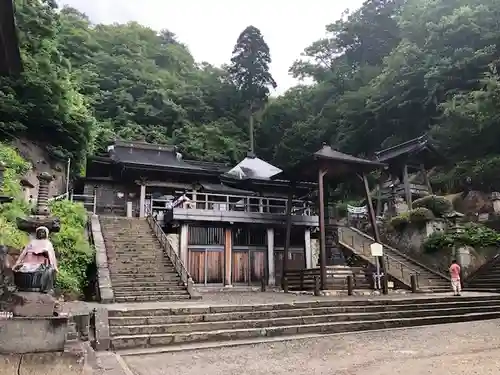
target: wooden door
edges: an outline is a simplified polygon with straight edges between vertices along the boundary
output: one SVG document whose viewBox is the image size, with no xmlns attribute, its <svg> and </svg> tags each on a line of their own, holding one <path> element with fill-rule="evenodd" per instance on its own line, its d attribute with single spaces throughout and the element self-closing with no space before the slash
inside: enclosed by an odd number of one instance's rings
<svg viewBox="0 0 500 375">
<path fill-rule="evenodd" d="M 206 278 L 205 282 L 208 284 L 218 284 L 223 283 L 224 267 L 224 250 L 207 250 L 206 255 Z"/>
<path fill-rule="evenodd" d="M 188 269 L 190 274 L 193 279 L 194 283 L 199 284 L 205 284 L 205 249 L 198 249 L 194 250 L 190 249 L 188 255 Z"/>
<path fill-rule="evenodd" d="M 232 283 L 244 283 L 249 284 L 249 254 L 248 250 L 233 250 L 232 257 L 232 273 L 231 271 L 232 279 Z"/>
<path fill-rule="evenodd" d="M 266 255 L 266 251 L 254 250 L 250 251 L 250 283 L 260 283 L 265 277 Z"/>
</svg>

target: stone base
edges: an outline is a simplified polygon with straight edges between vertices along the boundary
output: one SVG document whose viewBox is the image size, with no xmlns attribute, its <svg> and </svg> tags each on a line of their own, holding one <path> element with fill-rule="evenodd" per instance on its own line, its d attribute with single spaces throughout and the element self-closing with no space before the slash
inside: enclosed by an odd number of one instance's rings
<svg viewBox="0 0 500 375">
<path fill-rule="evenodd" d="M 0 353 L 36 353 L 58 351 L 63 351 L 65 346 L 68 321 L 68 317 L 49 317 L 41 318 L 13 317 L 15 318 L 0 321 Z"/>
<path fill-rule="evenodd" d="M 6 310 L 13 313 L 16 317 L 53 317 L 56 311 L 57 303 L 55 298 L 47 294 L 32 292 L 14 292 L 10 297 Z"/>
<path fill-rule="evenodd" d="M 50 233 L 58 233 L 60 230 L 60 223 L 59 218 L 54 217 L 40 216 L 31 216 L 26 218 L 17 218 L 16 222 L 19 229 L 26 232 L 31 233 L 35 232 L 36 228 L 43 226 L 47 228 Z"/>
</svg>

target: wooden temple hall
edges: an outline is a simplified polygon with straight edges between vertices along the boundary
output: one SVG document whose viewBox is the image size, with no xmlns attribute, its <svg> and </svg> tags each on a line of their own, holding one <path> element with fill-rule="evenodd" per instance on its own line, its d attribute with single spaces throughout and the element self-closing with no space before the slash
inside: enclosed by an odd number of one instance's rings
<svg viewBox="0 0 500 375">
<path fill-rule="evenodd" d="M 350 175 L 355 176 L 368 189 L 365 173 L 381 166 L 379 162 L 366 160 L 343 154 L 325 146 L 311 157 L 290 170 L 283 171 L 250 154 L 235 166 L 185 159 L 175 148 L 136 142 L 117 141 L 109 147 L 107 155 L 90 158 L 87 163 L 87 175 L 75 184 L 75 192 L 91 198 L 93 211 L 100 215 L 143 217 L 150 215 L 157 219 L 197 285 L 247 285 L 265 283 L 269 285 L 279 284 L 283 273 L 308 269 L 319 270 L 316 265 L 321 265 L 322 286 L 326 287 L 326 269 L 332 257 L 326 254 L 325 225 L 324 181 L 336 181 Z"/>
</svg>

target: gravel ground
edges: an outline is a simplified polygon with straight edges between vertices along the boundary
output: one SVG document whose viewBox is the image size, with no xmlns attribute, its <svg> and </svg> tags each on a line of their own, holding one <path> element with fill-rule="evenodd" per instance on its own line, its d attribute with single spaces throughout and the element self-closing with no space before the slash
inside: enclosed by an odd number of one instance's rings
<svg viewBox="0 0 500 375">
<path fill-rule="evenodd" d="M 318 339 L 311 339 L 194 351 L 125 357 L 125 361 L 135 375 L 265 375 L 273 374 L 316 375 L 399 375 L 481 375 L 498 374 L 500 370 L 500 320 L 442 325 L 396 330 L 367 332 L 355 334 L 332 335 Z"/>
</svg>

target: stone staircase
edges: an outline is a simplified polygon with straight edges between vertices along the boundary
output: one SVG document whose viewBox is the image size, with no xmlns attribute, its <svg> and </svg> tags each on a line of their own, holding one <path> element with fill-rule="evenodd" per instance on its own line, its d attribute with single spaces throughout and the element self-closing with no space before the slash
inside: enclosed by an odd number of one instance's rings
<svg viewBox="0 0 500 375">
<path fill-rule="evenodd" d="M 411 276 L 416 274 L 417 278 L 418 289 L 423 292 L 447 292 L 451 291 L 451 285 L 448 277 L 422 264 L 396 249 L 383 243 L 385 261 L 388 274 L 395 279 L 408 288 L 411 288 Z M 371 264 L 375 263 L 374 257 L 371 256 L 370 245 L 376 241 L 373 238 L 355 228 L 347 227 L 338 227 L 338 232 L 339 244 L 343 247 Z"/>
<path fill-rule="evenodd" d="M 100 223 L 106 249 L 115 302 L 175 301 L 189 299 L 190 295 L 171 261 L 164 253 L 163 248 L 145 219 L 105 217 L 100 217 Z"/>
<path fill-rule="evenodd" d="M 469 291 L 477 291 L 500 292 L 500 255 L 498 255 L 493 258 L 471 275 L 465 280 L 465 289 Z"/>
<path fill-rule="evenodd" d="M 469 297 L 432 297 L 388 299 L 357 299 L 303 301 L 291 303 L 282 303 L 247 305 L 223 305 L 180 307 L 163 307 L 134 310 L 109 311 L 109 326 L 112 350 L 125 354 L 140 354 L 155 351 L 167 351 L 202 348 L 210 345 L 219 346 L 255 343 L 270 340 L 276 336 L 287 336 L 300 337 L 306 334 L 325 334 L 428 325 L 500 318 L 500 296 L 490 295 Z"/>
</svg>

